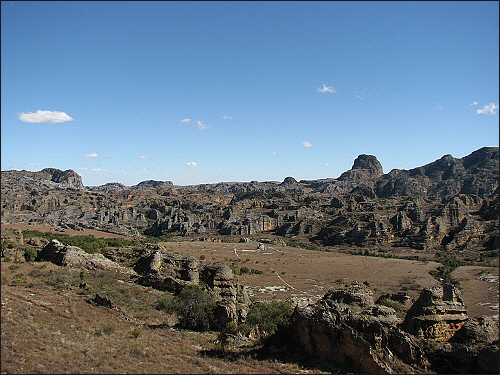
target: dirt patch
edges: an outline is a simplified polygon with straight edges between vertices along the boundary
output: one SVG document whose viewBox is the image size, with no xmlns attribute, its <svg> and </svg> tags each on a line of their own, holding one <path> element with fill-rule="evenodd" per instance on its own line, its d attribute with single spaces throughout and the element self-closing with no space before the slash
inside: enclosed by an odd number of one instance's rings
<svg viewBox="0 0 500 375">
<path fill-rule="evenodd" d="M 237 276 L 250 290 L 250 294 L 262 299 L 283 298 L 294 296 L 314 298 L 320 298 L 330 289 L 354 280 L 369 282 L 376 297 L 384 293 L 395 293 L 403 289 L 416 298 L 422 288 L 439 285 L 429 272 L 436 269 L 440 264 L 435 262 L 425 262 L 364 256 L 330 252 L 308 250 L 297 247 L 266 245 L 255 243 L 218 243 L 196 242 L 166 242 L 161 244 L 179 254 L 194 256 L 208 263 L 220 262 L 240 268 L 244 267 L 263 272 L 262 274 L 250 273 Z"/>
<path fill-rule="evenodd" d="M 459 281 L 462 292 L 462 295 L 470 316 L 475 316 L 483 314 L 490 316 L 497 321 L 499 320 L 499 269 L 494 267 L 463 266 L 458 268 L 451 274 L 453 278 Z"/>
</svg>

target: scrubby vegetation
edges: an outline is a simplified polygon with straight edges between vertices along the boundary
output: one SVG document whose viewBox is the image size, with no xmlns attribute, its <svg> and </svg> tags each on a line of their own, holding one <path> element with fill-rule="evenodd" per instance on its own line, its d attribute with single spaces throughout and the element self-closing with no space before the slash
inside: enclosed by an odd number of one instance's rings
<svg viewBox="0 0 500 375">
<path fill-rule="evenodd" d="M 70 236 L 66 234 L 47 232 L 42 232 L 35 230 L 26 230 L 22 232 L 24 238 L 27 239 L 34 237 L 44 238 L 49 241 L 55 239 L 67 245 L 76 246 L 89 253 L 101 252 L 105 247 L 119 247 L 137 245 L 146 241 L 142 240 L 129 240 L 121 238 L 96 238 L 91 235 L 86 235 Z"/>
<path fill-rule="evenodd" d="M 178 327 L 202 332 L 217 329 L 214 312 L 216 304 L 214 298 L 207 292 L 202 289 L 198 286 L 185 286 L 178 295 L 173 295 L 167 293 L 157 301 L 157 309 L 162 310 L 170 314 L 175 313 L 179 319 Z"/>
<path fill-rule="evenodd" d="M 458 284 L 458 281 L 451 277 L 451 273 L 458 267 L 464 265 L 464 263 L 456 258 L 455 256 L 451 255 L 443 256 L 438 257 L 439 261 L 443 266 L 438 267 L 437 270 L 430 272 L 431 275 L 443 283 L 447 283 Z"/>
</svg>

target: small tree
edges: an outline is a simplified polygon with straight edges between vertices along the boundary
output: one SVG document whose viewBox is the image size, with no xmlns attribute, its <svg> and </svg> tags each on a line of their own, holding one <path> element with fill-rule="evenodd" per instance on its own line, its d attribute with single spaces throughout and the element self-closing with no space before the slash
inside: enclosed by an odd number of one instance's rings
<svg viewBox="0 0 500 375">
<path fill-rule="evenodd" d="M 179 294 L 170 298 L 163 298 L 159 300 L 158 307 L 164 310 L 168 313 L 175 313 L 179 319 L 179 327 L 196 331 L 208 331 L 216 328 L 216 323 L 214 311 L 216 306 L 215 300 L 210 294 L 199 287 L 194 285 L 184 287 Z"/>
</svg>

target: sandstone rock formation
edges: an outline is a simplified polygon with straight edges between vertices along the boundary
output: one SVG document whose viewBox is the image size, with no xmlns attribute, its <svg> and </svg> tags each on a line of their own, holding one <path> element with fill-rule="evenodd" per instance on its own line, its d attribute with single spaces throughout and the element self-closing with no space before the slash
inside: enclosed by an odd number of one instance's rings
<svg viewBox="0 0 500 375">
<path fill-rule="evenodd" d="M 117 271 L 124 274 L 131 275 L 137 275 L 134 271 L 128 268 L 120 266 L 120 265 L 108 259 L 101 254 L 96 253 L 92 254 L 87 253 L 83 250 L 75 246 L 65 245 L 57 240 L 53 239 L 38 253 L 36 261 L 48 261 L 60 266 L 66 266 L 90 269 L 99 269 Z"/>
<path fill-rule="evenodd" d="M 447 284 L 442 288 L 433 289 L 425 288 L 408 312 L 403 322 L 396 318 L 394 309 L 374 303 L 371 288 L 356 281 L 341 288 L 330 291 L 315 303 L 296 307 L 287 330 L 287 334 L 295 344 L 312 356 L 326 362 L 346 367 L 362 373 L 497 373 L 499 364 L 498 351 L 498 326 L 488 317 L 484 315 L 469 320 L 458 291 L 453 285 Z M 389 296 L 383 296 L 404 300 L 404 292 Z"/>
<path fill-rule="evenodd" d="M 461 297 L 459 289 L 450 284 L 445 284 L 441 287 L 424 288 L 419 297 L 408 311 L 401 328 L 419 338 L 430 339 L 438 341 L 446 341 L 456 333 L 464 324 L 468 317 L 466 308 Z"/>
<path fill-rule="evenodd" d="M 289 329 L 292 340 L 308 353 L 325 361 L 352 368 L 356 371 L 371 373 L 423 373 L 429 365 L 426 359 L 420 342 L 411 335 L 397 328 L 398 319 L 396 318 L 394 309 L 384 306 L 374 304 L 371 290 L 367 286 L 354 282 L 343 288 L 331 291 L 316 303 L 305 307 L 295 309 Z"/>
<path fill-rule="evenodd" d="M 238 322 L 244 322 L 250 301 L 246 287 L 240 283 L 228 266 L 221 263 L 216 263 L 204 265 L 194 257 L 184 257 L 178 254 L 174 254 L 158 245 L 156 250 L 146 251 L 136 263 L 134 269 L 141 275 L 136 282 L 161 290 L 178 293 L 187 285 L 205 285 L 205 288 L 213 294 L 217 302 L 216 315 L 219 323 L 223 326 L 231 321 Z"/>
</svg>

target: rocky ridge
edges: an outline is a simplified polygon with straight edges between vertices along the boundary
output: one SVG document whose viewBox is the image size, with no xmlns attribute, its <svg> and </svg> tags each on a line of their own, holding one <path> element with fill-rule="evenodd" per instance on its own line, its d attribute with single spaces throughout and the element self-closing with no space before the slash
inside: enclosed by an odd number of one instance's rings
<svg viewBox="0 0 500 375">
<path fill-rule="evenodd" d="M 259 181 L 178 186 L 169 181 L 145 181 L 129 188 L 116 182 L 88 189 L 81 184 L 81 178 L 75 172 L 46 169 L 39 172 L 15 171 L 2 171 L 2 223 L 24 222 L 46 224 L 83 231 L 87 228 L 136 237 L 142 234 L 178 236 L 188 238 L 209 240 L 220 236 L 255 236 L 271 234 L 284 239 L 332 247 L 349 245 L 451 252 L 463 257 L 478 258 L 481 252 L 497 249 L 499 245 L 498 226 L 499 197 L 498 192 L 498 147 L 484 147 L 460 159 L 447 155 L 424 166 L 408 170 L 393 170 L 386 174 L 374 155 L 361 155 L 355 160 L 352 169 L 345 172 L 337 179 L 305 180 L 298 181 L 288 176 L 283 182 Z"/>
</svg>

